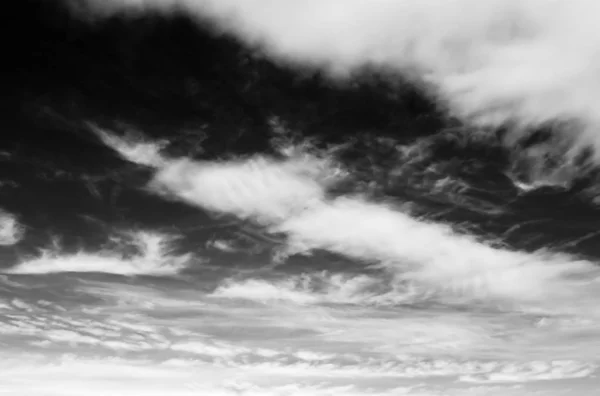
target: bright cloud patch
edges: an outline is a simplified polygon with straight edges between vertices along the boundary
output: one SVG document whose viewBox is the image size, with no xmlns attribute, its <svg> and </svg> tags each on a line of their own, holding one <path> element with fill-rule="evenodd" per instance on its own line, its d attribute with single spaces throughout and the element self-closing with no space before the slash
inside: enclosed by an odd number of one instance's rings
<svg viewBox="0 0 600 396">
<path fill-rule="evenodd" d="M 0 210 L 0 245 L 13 245 L 19 242 L 23 237 L 25 233 L 23 226 L 19 222 L 15 216 L 9 213 Z"/>
</svg>

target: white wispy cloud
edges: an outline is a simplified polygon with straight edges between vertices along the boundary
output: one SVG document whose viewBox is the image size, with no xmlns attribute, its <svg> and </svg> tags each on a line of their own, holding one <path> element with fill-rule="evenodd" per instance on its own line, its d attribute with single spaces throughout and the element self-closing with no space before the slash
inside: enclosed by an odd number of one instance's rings
<svg viewBox="0 0 600 396">
<path fill-rule="evenodd" d="M 177 254 L 173 253 L 174 236 L 165 234 L 143 231 L 124 233 L 124 244 L 120 247 L 133 246 L 138 250 L 136 254 L 128 256 L 118 249 L 104 250 L 97 252 L 90 252 L 82 251 L 71 254 L 63 254 L 58 246 L 53 249 L 43 249 L 39 256 L 22 262 L 12 267 L 1 271 L 7 274 L 44 274 L 62 272 L 99 272 L 123 275 L 151 275 L 164 276 L 175 275 L 189 264 L 193 257 L 189 254 Z"/>
<path fill-rule="evenodd" d="M 172 160 L 158 170 L 151 185 L 155 191 L 176 197 L 194 205 L 215 211 L 230 213 L 242 219 L 251 219 L 263 223 L 272 223 L 280 221 L 304 210 L 308 206 L 323 199 L 325 193 L 322 186 L 333 181 L 327 179 L 326 164 L 315 158 L 304 157 L 292 158 L 287 161 L 280 161 L 263 157 L 256 157 L 248 160 L 225 162 L 197 162 L 189 160 Z"/>
<path fill-rule="evenodd" d="M 358 259 L 374 260 L 402 280 L 413 281 L 441 290 L 485 298 L 515 298 L 521 300 L 552 298 L 552 293 L 562 297 L 569 285 L 565 275 L 581 273 L 596 274 L 593 263 L 560 255 L 517 252 L 493 247 L 468 235 L 456 233 L 449 226 L 419 221 L 389 206 L 354 198 L 343 197 L 316 206 L 274 227 L 275 231 L 286 233 L 290 239 L 290 244 L 298 250 L 324 249 Z M 569 290 L 574 291 L 574 285 Z"/>
<path fill-rule="evenodd" d="M 307 155 L 299 163 L 294 157 L 287 161 L 277 161 L 261 157 L 229 162 L 193 162 L 189 160 L 170 161 L 158 170 L 150 186 L 155 190 L 208 210 L 230 214 L 265 225 L 272 232 L 288 235 L 288 250 L 293 253 L 320 249 L 373 263 L 386 270 L 400 282 L 416 283 L 426 288 L 468 297 L 517 300 L 515 301 L 554 301 L 568 297 L 573 298 L 592 290 L 581 286 L 595 278 L 596 271 L 593 263 L 564 255 L 545 253 L 525 253 L 494 247 L 471 236 L 455 232 L 450 226 L 417 220 L 392 205 L 374 202 L 362 197 L 346 196 L 330 199 L 326 193 L 329 180 L 321 176 L 327 169 L 319 159 L 311 159 Z"/>
<path fill-rule="evenodd" d="M 332 303 L 366 305 L 391 305 L 411 302 L 421 296 L 408 290 L 397 290 L 392 283 L 387 285 L 379 278 L 363 275 L 333 274 L 323 273 L 305 274 L 298 276 L 287 276 L 283 279 L 273 280 L 262 279 L 226 280 L 209 296 L 217 298 L 253 300 L 266 303 L 281 302 L 289 302 L 302 305 Z"/>
<path fill-rule="evenodd" d="M 163 161 L 161 151 L 166 147 L 167 141 L 144 141 L 142 134 L 136 134 L 131 131 L 123 137 L 119 137 L 95 125 L 89 123 L 88 127 L 103 143 L 117 152 L 123 159 L 140 165 L 152 167 L 161 165 Z"/>
</svg>

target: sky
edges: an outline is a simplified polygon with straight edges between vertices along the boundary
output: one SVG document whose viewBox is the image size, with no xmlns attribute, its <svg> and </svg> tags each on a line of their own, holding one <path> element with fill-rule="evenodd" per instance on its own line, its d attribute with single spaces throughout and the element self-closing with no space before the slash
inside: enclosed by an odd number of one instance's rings
<svg viewBox="0 0 600 396">
<path fill-rule="evenodd" d="M 455 395 L 594 394 L 596 387 L 598 308 L 598 180 L 596 151 L 597 37 L 593 16 L 597 5 L 590 1 L 430 0 L 272 1 L 266 0 L 98 1 L 24 2 L 7 13 L 21 25 L 22 44 L 6 48 L 4 140 L 0 144 L 0 338 L 4 350 L 0 389 L 4 394 L 79 395 L 213 394 L 218 395 Z"/>
</svg>

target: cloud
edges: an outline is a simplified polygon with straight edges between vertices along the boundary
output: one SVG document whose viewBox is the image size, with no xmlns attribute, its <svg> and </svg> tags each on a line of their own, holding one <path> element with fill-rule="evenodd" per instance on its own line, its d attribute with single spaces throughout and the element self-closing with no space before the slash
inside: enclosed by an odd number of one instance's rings
<svg viewBox="0 0 600 396">
<path fill-rule="evenodd" d="M 231 215 L 260 224 L 267 232 L 286 236 L 284 254 L 309 253 L 316 250 L 325 250 L 364 262 L 383 271 L 391 277 L 394 293 L 399 289 L 414 290 L 424 296 L 434 293 L 458 298 L 509 301 L 519 303 L 533 303 L 555 308 L 573 309 L 572 301 L 578 300 L 577 309 L 591 310 L 598 295 L 594 287 L 599 273 L 593 263 L 563 254 L 544 252 L 526 253 L 493 246 L 470 235 L 453 230 L 450 226 L 417 219 L 392 204 L 373 201 L 364 196 L 327 194 L 329 187 L 340 181 L 345 173 L 326 152 L 310 154 L 292 150 L 288 156 L 281 159 L 261 156 L 225 161 L 197 161 L 162 157 L 148 186 L 149 191 L 182 201 L 205 210 Z M 225 294 L 233 295 L 237 291 L 255 290 L 257 297 L 299 300 L 316 298 L 293 286 L 278 287 L 271 284 L 249 284 L 229 290 Z M 133 144 L 131 152 L 138 152 Z"/>
<path fill-rule="evenodd" d="M 259 47 L 274 58 L 295 64 L 319 67 L 339 76 L 347 76 L 355 70 L 368 65 L 396 72 L 424 89 L 453 115 L 475 125 L 493 127 L 508 125 L 518 130 L 557 124 L 556 130 L 571 141 L 565 150 L 574 155 L 582 145 L 600 148 L 600 138 L 597 132 L 600 120 L 596 105 L 600 98 L 600 33 L 595 16 L 600 10 L 600 5 L 592 0 L 488 0 L 484 2 L 476 0 L 306 0 L 301 2 L 294 0 L 110 0 L 106 1 L 88 0 L 89 8 L 97 13 L 167 11 L 186 12 L 204 25 L 208 20 L 215 29 L 232 34 L 249 45 Z M 560 127 L 563 122 L 570 124 L 567 128 Z"/>
<path fill-rule="evenodd" d="M 523 319 L 509 312 L 419 309 L 414 306 L 380 307 L 362 305 L 362 281 L 354 281 L 352 276 L 327 276 L 321 272 L 303 281 L 322 282 L 323 293 L 306 288 L 305 294 L 314 294 L 322 305 L 267 299 L 254 303 L 223 295 L 210 294 L 199 279 L 194 283 L 173 281 L 166 285 L 132 284 L 121 279 L 77 281 L 76 305 L 64 301 L 63 296 L 56 302 L 65 306 L 34 300 L 28 293 L 25 301 L 13 299 L 6 316 L 11 319 L 0 324 L 0 336 L 18 349 L 13 356 L 9 350 L 0 363 L 0 390 L 10 394 L 53 395 L 75 394 L 80 395 L 179 394 L 268 395 L 394 395 L 401 391 L 393 387 L 406 386 L 402 391 L 409 395 L 495 394 L 480 389 L 480 384 L 499 383 L 498 395 L 505 396 L 513 383 L 529 383 L 528 390 L 541 385 L 532 382 L 547 381 L 553 388 L 573 385 L 562 383 L 564 379 L 590 377 L 596 367 L 585 360 L 594 360 L 599 354 L 593 343 L 566 328 L 524 326 Z M 590 333 L 597 334 L 597 322 L 584 326 Z M 40 354 L 36 357 L 22 351 L 26 349 Z M 349 300 L 337 304 L 337 296 Z M 225 281 L 224 290 L 232 284 Z"/>
<path fill-rule="evenodd" d="M 66 272 L 98 272 L 122 275 L 143 275 L 170 276 L 178 274 L 191 261 L 192 256 L 188 254 L 178 255 L 173 253 L 172 243 L 176 238 L 172 235 L 143 231 L 125 233 L 121 241 L 121 249 L 126 246 L 132 246 L 139 251 L 130 257 L 119 251 L 119 247 L 114 250 L 104 250 L 97 252 L 88 252 L 82 251 L 72 254 L 61 254 L 59 247 L 53 250 L 45 249 L 38 257 L 26 260 L 13 267 L 2 270 L 6 274 L 42 274 Z"/>
<path fill-rule="evenodd" d="M 267 303 L 275 303 L 279 302 L 303 305 L 332 303 L 337 304 L 378 305 L 390 305 L 408 303 L 421 296 L 411 294 L 409 290 L 395 290 L 394 285 L 387 285 L 381 279 L 366 275 L 330 274 L 326 272 L 312 274 L 305 274 L 297 276 L 287 276 L 283 279 L 274 280 L 260 279 L 228 280 L 221 284 L 210 296 L 214 298 L 235 299 L 244 299 Z"/>
<path fill-rule="evenodd" d="M 435 391 L 423 392 L 412 386 L 397 387 L 398 385 L 370 389 L 365 386 L 329 383 L 325 381 L 305 381 L 293 375 L 269 374 L 267 367 L 244 371 L 237 368 L 227 368 L 180 360 L 174 360 L 160 364 L 139 360 L 131 360 L 119 358 L 86 358 L 76 359 L 64 357 L 54 365 L 44 365 L 42 359 L 31 357 L 26 360 L 22 358 L 15 362 L 0 374 L 2 382 L 0 389 L 8 394 L 18 394 L 60 396 L 155 395 L 193 396 L 201 394 L 220 396 L 338 396 L 353 396 L 364 395 L 383 396 L 400 395 L 427 396 L 447 394 Z"/>
<path fill-rule="evenodd" d="M 289 253 L 297 253 L 324 250 L 375 264 L 389 272 L 397 282 L 413 283 L 434 291 L 476 298 L 488 298 L 515 299 L 521 301 L 544 301 L 548 299 L 574 298 L 574 294 L 589 292 L 591 287 L 579 289 L 586 277 L 596 273 L 593 263 L 558 254 L 518 252 L 494 247 L 471 236 L 458 233 L 448 226 L 418 220 L 391 205 L 370 201 L 366 198 L 354 196 L 327 198 L 326 185 L 321 176 L 327 170 L 318 167 L 323 163 L 306 156 L 300 163 L 294 157 L 285 162 L 258 157 L 250 159 L 227 162 L 194 162 L 190 160 L 174 160 L 158 170 L 151 184 L 152 188 L 204 209 L 229 214 L 265 225 L 270 232 L 286 235 Z"/>
<path fill-rule="evenodd" d="M 13 245 L 21 241 L 25 234 L 25 230 L 18 220 L 13 214 L 0 210 L 0 245 L 6 246 Z"/>
<path fill-rule="evenodd" d="M 177 198 L 193 205 L 215 211 L 232 214 L 242 219 L 251 219 L 263 223 L 271 223 L 280 221 L 304 210 L 314 202 L 322 200 L 325 193 L 322 186 L 328 182 L 325 164 L 315 158 L 292 158 L 287 161 L 280 161 L 264 157 L 256 157 L 246 160 L 224 162 L 197 162 L 185 159 L 171 161 L 158 170 L 150 186 L 156 192 Z"/>
<path fill-rule="evenodd" d="M 163 160 L 161 153 L 166 144 L 166 141 L 154 142 L 150 142 L 144 141 L 143 137 L 139 134 L 133 134 L 131 131 L 123 137 L 119 137 L 95 125 L 89 124 L 88 126 L 93 133 L 97 135 L 104 144 L 117 152 L 123 159 L 139 165 L 151 167 L 159 166 Z"/>
<path fill-rule="evenodd" d="M 322 249 L 353 258 L 373 262 L 396 276 L 397 281 L 410 281 L 434 290 L 481 298 L 515 298 L 521 300 L 535 300 L 568 295 L 568 289 L 578 287 L 566 280 L 568 275 L 596 273 L 593 263 L 561 255 L 519 252 L 494 247 L 471 236 L 455 232 L 447 225 L 419 221 L 390 206 L 357 198 L 341 197 L 314 207 L 273 227 L 273 231 L 288 234 L 290 249 L 301 252 Z"/>
</svg>

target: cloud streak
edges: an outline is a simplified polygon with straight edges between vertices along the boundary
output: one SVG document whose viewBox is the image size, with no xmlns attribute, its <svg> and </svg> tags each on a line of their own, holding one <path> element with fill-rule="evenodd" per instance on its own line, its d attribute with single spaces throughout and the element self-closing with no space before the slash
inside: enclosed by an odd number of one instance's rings
<svg viewBox="0 0 600 396">
<path fill-rule="evenodd" d="M 485 298 L 513 298 L 539 301 L 553 296 L 557 298 L 567 296 L 577 288 L 578 281 L 566 281 L 570 277 L 594 273 L 593 263 L 555 254 L 529 254 L 491 247 L 470 236 L 456 233 L 449 226 L 419 221 L 389 205 L 369 201 L 363 198 L 350 196 L 326 199 L 326 186 L 317 179 L 308 177 L 309 171 L 299 174 L 287 170 L 298 169 L 295 161 L 276 162 L 265 159 L 252 159 L 247 161 L 230 163 L 200 163 L 175 161 L 157 172 L 151 186 L 160 191 L 166 191 L 182 200 L 199 207 L 255 221 L 266 226 L 272 232 L 287 235 L 289 251 L 293 253 L 307 252 L 320 249 L 373 263 L 393 274 L 398 282 L 413 282 L 434 290 Z M 322 163 L 306 161 L 301 164 L 315 171 Z"/>
<path fill-rule="evenodd" d="M 127 246 L 133 247 L 137 250 L 136 254 L 129 256 L 119 251 L 120 249 L 110 250 L 106 249 L 98 252 L 90 252 L 82 251 L 72 254 L 62 254 L 58 248 L 52 249 L 44 249 L 39 256 L 22 262 L 13 267 L 3 270 L 2 273 L 9 274 L 43 274 L 69 272 L 90 273 L 88 272 L 107 273 L 129 276 L 139 275 L 172 276 L 177 274 L 189 264 L 193 257 L 189 254 L 178 255 L 173 253 L 173 242 L 175 238 L 171 235 L 142 231 L 125 233 L 121 241 L 121 249 Z"/>
</svg>

